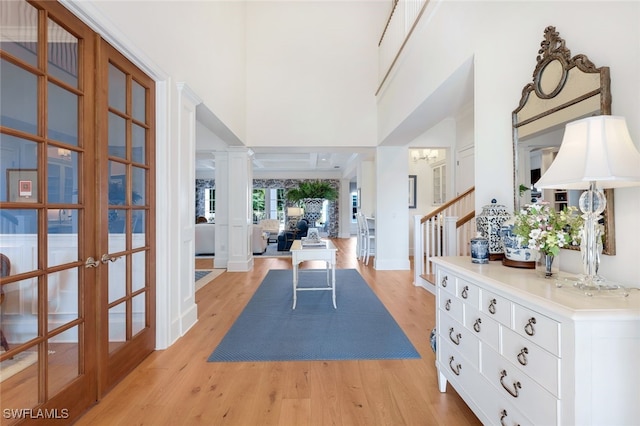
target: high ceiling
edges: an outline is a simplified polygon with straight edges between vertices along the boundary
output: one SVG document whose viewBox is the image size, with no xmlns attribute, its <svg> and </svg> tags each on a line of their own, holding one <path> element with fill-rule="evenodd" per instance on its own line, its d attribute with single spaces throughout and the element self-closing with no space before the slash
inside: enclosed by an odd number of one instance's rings
<svg viewBox="0 0 640 426">
<path fill-rule="evenodd" d="M 361 159 L 374 159 L 376 146 L 406 146 L 445 118 L 455 116 L 461 106 L 469 104 L 473 91 L 473 59 L 466 62 L 423 101 L 414 105 L 415 109 L 393 128 L 378 134 L 376 114 L 385 112 L 377 111 L 374 96 L 378 75 L 377 49 L 369 49 L 372 40 L 377 41 L 388 17 L 391 1 L 313 2 L 224 2 L 206 1 L 184 2 L 153 1 L 154 26 L 140 26 L 140 17 L 149 14 L 149 2 L 120 2 L 112 1 L 80 2 L 64 1 L 68 8 L 105 29 L 106 39 L 132 55 L 141 57 L 160 77 L 169 76 L 185 83 L 203 101 L 196 109 L 196 120 L 207 129 L 205 137 L 196 141 L 196 171 L 211 174 L 215 167 L 215 151 L 231 146 L 246 146 L 254 152 L 254 177 L 277 173 L 286 178 L 288 173 L 347 178 L 353 178 Z M 244 110 L 235 109 L 237 97 L 243 98 L 252 95 Z M 211 45 L 209 40 L 222 39 L 225 35 L 228 42 Z M 108 34 L 125 35 L 125 44 Z M 308 146 L 290 145 L 299 140 L 305 140 Z M 279 121 L 280 114 L 292 118 Z M 243 73 L 235 72 L 240 65 Z"/>
<path fill-rule="evenodd" d="M 355 178 L 358 163 L 364 160 L 373 160 L 375 153 L 375 148 L 337 147 L 319 147 L 297 146 L 295 147 L 249 147 L 252 153 L 254 177 L 260 178 L 291 177 L 299 178 L 305 176 L 312 178 Z M 215 153 L 217 149 L 224 151 L 229 146 L 244 146 L 222 122 L 207 108 L 201 104 L 196 109 L 197 128 L 196 133 L 196 170 L 198 174 L 211 176 L 215 168 Z"/>
</svg>

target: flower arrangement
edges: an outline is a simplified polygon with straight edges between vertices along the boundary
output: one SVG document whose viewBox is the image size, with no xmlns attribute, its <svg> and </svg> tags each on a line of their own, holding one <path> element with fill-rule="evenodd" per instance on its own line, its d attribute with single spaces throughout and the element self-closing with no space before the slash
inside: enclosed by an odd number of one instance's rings
<svg viewBox="0 0 640 426">
<path fill-rule="evenodd" d="M 558 255 L 561 247 L 580 244 L 580 238 L 583 220 L 575 206 L 566 207 L 561 211 L 556 211 L 546 201 L 526 206 L 515 215 L 513 233 L 528 241 L 528 247 L 545 254 Z"/>
</svg>

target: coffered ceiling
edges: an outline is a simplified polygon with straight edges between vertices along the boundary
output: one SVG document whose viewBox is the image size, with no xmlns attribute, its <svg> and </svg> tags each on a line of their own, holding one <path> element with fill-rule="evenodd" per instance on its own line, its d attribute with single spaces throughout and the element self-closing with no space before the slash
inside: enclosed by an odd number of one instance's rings
<svg viewBox="0 0 640 426">
<path fill-rule="evenodd" d="M 329 151 L 325 148 L 318 149 L 310 148 L 279 148 L 251 148 L 254 177 L 283 177 L 307 175 L 314 178 L 318 177 L 337 178 L 355 176 L 357 164 L 363 160 L 373 159 L 373 149 L 333 149 Z M 196 168 L 200 173 L 205 172 L 211 173 L 215 168 L 215 151 L 203 150 L 196 153 Z"/>
</svg>

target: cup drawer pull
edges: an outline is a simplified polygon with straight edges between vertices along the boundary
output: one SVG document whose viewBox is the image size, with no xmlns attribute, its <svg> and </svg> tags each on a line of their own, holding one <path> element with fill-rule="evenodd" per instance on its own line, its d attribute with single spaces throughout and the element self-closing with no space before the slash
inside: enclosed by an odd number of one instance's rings
<svg viewBox="0 0 640 426">
<path fill-rule="evenodd" d="M 449 335 L 450 339 L 454 344 L 459 345 L 460 345 L 460 338 L 462 337 L 460 333 L 453 335 L 454 329 L 452 326 L 449 330 Z"/>
<path fill-rule="evenodd" d="M 461 291 L 461 295 L 463 299 L 467 299 L 468 298 L 468 294 L 469 286 L 465 286 L 462 292 Z"/>
<path fill-rule="evenodd" d="M 524 329 L 526 333 L 530 336 L 536 335 L 535 334 L 535 329 L 533 325 L 536 324 L 536 320 L 535 317 L 531 317 L 528 322 L 525 326 Z"/>
<path fill-rule="evenodd" d="M 501 414 L 500 420 L 500 424 L 503 426 L 507 426 L 507 425 L 504 420 L 508 416 L 507 411 L 503 409 L 500 414 Z M 521 426 L 518 424 L 514 425 L 517 426 Z"/>
<path fill-rule="evenodd" d="M 453 365 L 454 359 L 454 358 L 452 355 L 449 360 L 449 364 L 450 368 L 454 374 L 459 375 L 460 375 L 461 365 L 462 364 L 456 364 L 455 366 Z"/>
<path fill-rule="evenodd" d="M 478 334 L 481 330 L 481 326 L 480 328 L 481 321 L 481 318 L 477 318 L 473 326 L 474 332 L 475 330 Z"/>
<path fill-rule="evenodd" d="M 445 288 L 447 287 L 448 277 L 449 276 L 444 276 L 441 281 L 441 285 L 444 289 Z"/>
<path fill-rule="evenodd" d="M 524 347 L 517 356 L 517 359 L 520 364 L 524 366 L 526 366 L 528 362 L 527 358 L 528 350 L 526 347 Z"/>
<path fill-rule="evenodd" d="M 495 298 L 491 300 L 489 305 L 488 308 L 488 309 L 491 314 L 495 314 L 496 312 L 496 307 L 497 301 Z"/>
<path fill-rule="evenodd" d="M 500 382 L 503 387 L 509 394 L 515 398 L 519 397 L 519 391 L 522 387 L 519 381 L 513 383 L 513 390 L 506 385 L 505 384 L 503 380 L 507 375 L 507 374 L 506 370 L 502 370 L 501 373 Z"/>
</svg>

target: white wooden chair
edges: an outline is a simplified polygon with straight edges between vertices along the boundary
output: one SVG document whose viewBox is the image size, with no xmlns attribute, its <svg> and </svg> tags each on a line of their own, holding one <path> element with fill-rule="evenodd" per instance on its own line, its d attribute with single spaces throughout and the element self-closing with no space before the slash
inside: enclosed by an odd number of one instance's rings
<svg viewBox="0 0 640 426">
<path fill-rule="evenodd" d="M 356 249 L 356 256 L 358 260 L 363 259 L 364 257 L 364 244 L 363 235 L 364 237 L 363 228 L 364 216 L 362 213 L 358 212 L 356 215 L 357 230 Z"/>
<path fill-rule="evenodd" d="M 369 227 L 369 222 L 367 218 L 363 216 L 363 220 L 364 224 L 363 229 L 364 253 L 365 253 L 364 260 L 365 265 L 368 265 L 370 255 L 375 255 L 376 242 L 375 241 L 375 228 Z"/>
<path fill-rule="evenodd" d="M 358 259 L 363 261 L 367 266 L 371 254 L 375 255 L 375 233 L 370 228 L 366 217 L 361 213 L 357 213 L 356 217 L 357 219 L 358 230 L 357 249 Z"/>
</svg>

